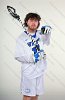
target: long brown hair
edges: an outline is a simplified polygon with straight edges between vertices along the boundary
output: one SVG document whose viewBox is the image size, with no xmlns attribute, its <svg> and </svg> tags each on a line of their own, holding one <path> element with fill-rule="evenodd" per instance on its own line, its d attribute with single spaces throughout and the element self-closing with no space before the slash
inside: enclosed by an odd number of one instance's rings
<svg viewBox="0 0 65 100">
<path fill-rule="evenodd" d="M 37 13 L 28 13 L 25 18 L 24 21 L 24 26 L 27 27 L 28 25 L 27 26 L 27 22 L 30 18 L 33 19 L 37 19 L 38 20 L 38 24 L 37 29 L 39 27 L 41 18 Z"/>
</svg>

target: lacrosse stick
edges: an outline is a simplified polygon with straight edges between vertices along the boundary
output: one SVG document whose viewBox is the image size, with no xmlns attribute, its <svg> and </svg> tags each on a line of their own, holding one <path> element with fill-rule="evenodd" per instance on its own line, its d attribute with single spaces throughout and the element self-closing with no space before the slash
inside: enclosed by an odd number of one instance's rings
<svg viewBox="0 0 65 100">
<path fill-rule="evenodd" d="M 7 9 L 9 13 L 11 16 L 19 21 L 24 29 L 26 30 L 26 29 L 20 18 L 20 16 L 16 13 L 16 9 L 12 8 L 14 7 L 8 6 L 7 5 Z"/>
<path fill-rule="evenodd" d="M 22 22 L 19 15 L 16 13 L 16 9 L 10 6 L 7 6 L 8 11 L 12 17 L 16 19 L 21 23 L 22 27 L 26 30 L 26 28 Z M 42 26 L 41 30 L 41 34 L 47 34 L 51 33 L 51 28 L 52 30 L 51 26 L 45 25 L 46 26 Z"/>
</svg>

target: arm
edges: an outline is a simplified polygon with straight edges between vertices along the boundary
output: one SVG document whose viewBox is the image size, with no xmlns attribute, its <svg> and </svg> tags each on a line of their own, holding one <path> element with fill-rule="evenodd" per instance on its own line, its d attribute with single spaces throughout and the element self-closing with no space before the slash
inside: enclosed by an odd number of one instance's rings
<svg viewBox="0 0 65 100">
<path fill-rule="evenodd" d="M 49 26 L 42 26 L 41 31 L 41 36 L 43 43 L 44 44 L 49 45 L 50 43 L 51 31 L 52 28 Z"/>
<path fill-rule="evenodd" d="M 30 54 L 27 53 L 29 53 L 27 47 L 22 39 L 22 38 L 19 37 L 16 42 L 15 55 L 15 59 L 20 62 L 25 63 L 32 63 L 34 61 L 30 58 Z"/>
</svg>

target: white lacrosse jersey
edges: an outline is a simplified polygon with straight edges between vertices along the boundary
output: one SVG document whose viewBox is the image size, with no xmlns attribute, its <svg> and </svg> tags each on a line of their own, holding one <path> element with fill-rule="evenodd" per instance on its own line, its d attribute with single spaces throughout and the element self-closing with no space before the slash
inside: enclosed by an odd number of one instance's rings
<svg viewBox="0 0 65 100">
<path fill-rule="evenodd" d="M 50 33 L 46 35 L 40 34 L 40 31 L 37 30 L 35 33 L 28 33 L 27 31 L 23 31 L 19 37 L 17 38 L 16 43 L 15 55 L 15 59 L 19 61 L 20 63 L 21 61 L 22 73 L 23 75 L 27 77 L 32 79 L 33 78 L 39 77 L 39 76 L 43 75 L 44 72 L 47 66 L 46 58 L 45 60 L 44 57 L 44 44 L 49 45 L 50 43 Z"/>
</svg>

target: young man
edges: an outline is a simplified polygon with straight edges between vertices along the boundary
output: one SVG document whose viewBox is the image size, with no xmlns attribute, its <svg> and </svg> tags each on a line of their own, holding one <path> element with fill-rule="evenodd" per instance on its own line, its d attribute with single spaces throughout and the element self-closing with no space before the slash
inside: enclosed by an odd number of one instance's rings
<svg viewBox="0 0 65 100">
<path fill-rule="evenodd" d="M 44 85 L 43 87 L 44 83 L 44 78 L 43 78 L 46 67 L 46 56 L 44 52 L 44 44 L 47 44 L 48 45 L 50 41 L 50 33 L 49 35 L 47 34 L 46 36 L 43 34 L 40 33 L 42 32 L 37 30 L 40 24 L 41 17 L 38 14 L 34 13 L 28 13 L 25 18 L 24 20 L 24 24 L 27 29 L 27 30 L 22 32 L 22 34 L 18 37 L 16 45 L 15 59 L 19 61 L 19 63 L 20 61 L 22 65 L 21 68 L 22 66 L 21 74 L 22 78 L 21 79 L 21 91 L 23 95 L 23 100 L 38 100 L 38 96 L 43 94 L 44 92 Z"/>
</svg>

